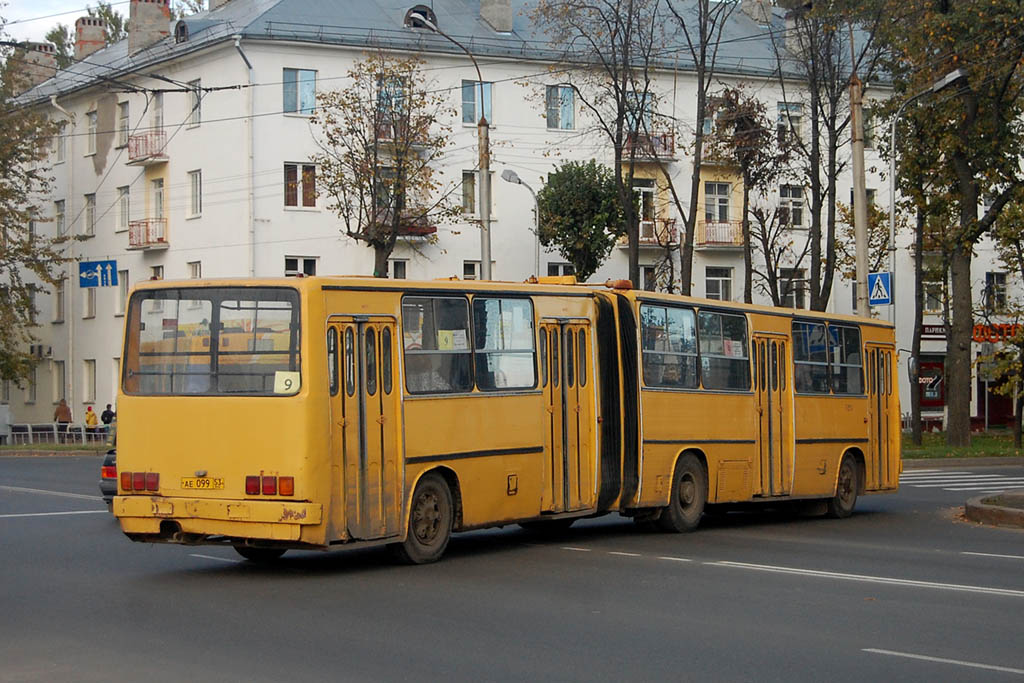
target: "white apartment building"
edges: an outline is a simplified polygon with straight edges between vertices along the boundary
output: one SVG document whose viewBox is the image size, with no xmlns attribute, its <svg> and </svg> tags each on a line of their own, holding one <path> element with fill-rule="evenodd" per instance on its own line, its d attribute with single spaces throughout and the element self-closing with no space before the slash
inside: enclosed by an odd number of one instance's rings
<svg viewBox="0 0 1024 683">
<path fill-rule="evenodd" d="M 67 232 L 87 237 L 69 246 L 69 257 L 107 269 L 103 287 L 81 287 L 77 265 L 70 268 L 63 287 L 40 299 L 40 362 L 34 381 L 21 389 L 5 382 L 3 397 L 17 422 L 48 422 L 58 399 L 66 396 L 78 422 L 89 404 L 99 410 L 116 399 L 123 315 L 130 286 L 148 278 L 185 279 L 312 274 L 371 274 L 373 250 L 343 236 L 343 225 L 317 193 L 314 157 L 318 150 L 310 120 L 315 91 L 344 88 L 346 72 L 370 50 L 420 53 L 433 89 L 450 92 L 454 143 L 439 172 L 448 189 L 464 200 L 465 218 L 401 239 L 390 261 L 390 276 L 399 278 L 478 277 L 481 255 L 476 216 L 476 120 L 480 113 L 476 68 L 461 50 L 438 35 L 404 26 L 410 3 L 316 3 L 303 0 L 210 0 L 211 10 L 171 23 L 166 0 L 131 0 L 129 39 L 103 48 L 102 26 L 92 19 L 79 19 L 76 63 L 56 73 L 40 52 L 42 82 L 22 96 L 26 104 L 41 108 L 65 125 L 52 150 L 54 192 L 48 200 L 52 221 L 35 226 L 40 233 Z M 530 19 L 528 6 L 515 0 L 434 0 L 431 9 L 439 26 L 474 53 L 487 86 L 482 107 L 491 125 L 493 278 L 516 281 L 536 274 L 533 201 L 526 188 L 499 180 L 502 169 L 511 169 L 536 190 L 561 162 L 593 158 L 610 165 L 613 151 L 549 67 L 552 51 Z M 659 112 L 678 122 L 674 130 L 652 135 L 635 173 L 644 211 L 640 257 L 648 287 L 661 250 L 656 236 L 679 235 L 682 218 L 663 195 L 656 160 L 664 163 L 683 195 L 688 194 L 695 115 L 695 79 L 683 65 L 659 70 L 655 84 Z M 709 162 L 703 169 L 693 274 L 694 295 L 742 300 L 743 262 L 739 239 L 741 184 L 735 168 Z M 774 59 L 768 27 L 755 20 L 758 3 L 743 2 L 725 26 L 717 79 L 743 84 L 763 97 L 771 113 L 802 117 L 800 97 L 771 78 Z M 903 235 L 896 270 L 900 283 L 895 315 L 900 348 L 910 349 L 913 313 L 910 237 Z M 998 268 L 990 246 L 982 244 L 975 262 L 978 302 L 986 291 L 1006 296 L 1013 279 Z M 791 207 L 793 240 L 806 240 L 806 210 L 802 188 L 784 185 L 768 199 Z M 853 311 L 852 287 L 838 273 L 829 310 L 843 314 Z M 868 149 L 869 186 L 880 204 L 887 204 L 888 184 L 876 171 L 885 165 Z M 940 372 L 946 342 L 931 335 L 921 360 L 925 372 Z M 592 281 L 627 277 L 625 248 L 616 250 Z M 942 416 L 941 379 L 927 385 L 926 411 Z M 540 256 L 541 275 L 566 273 L 568 265 L 555 253 Z M 900 377 L 905 412 L 910 410 L 905 352 Z M 555 115 L 544 107 L 549 88 L 564 98 Z M 930 283 L 929 303 L 941 302 L 941 283 Z M 806 308 L 808 295 L 798 290 L 789 303 Z M 775 23 L 784 22 L 782 9 L 772 8 Z"/>
</svg>

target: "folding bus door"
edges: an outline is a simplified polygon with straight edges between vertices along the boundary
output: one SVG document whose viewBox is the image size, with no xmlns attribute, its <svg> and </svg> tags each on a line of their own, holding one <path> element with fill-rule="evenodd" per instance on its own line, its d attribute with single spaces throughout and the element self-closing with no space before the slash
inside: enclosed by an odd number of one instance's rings
<svg viewBox="0 0 1024 683">
<path fill-rule="evenodd" d="M 792 485 L 793 435 L 793 393 L 789 381 L 787 369 L 790 363 L 788 341 L 785 336 L 754 335 L 754 385 L 757 401 L 759 427 L 758 436 L 760 463 L 759 474 L 760 484 L 754 490 L 763 496 L 777 496 L 790 494 Z"/>
<path fill-rule="evenodd" d="M 894 486 L 895 468 L 890 466 L 894 456 L 892 440 L 892 414 L 895 404 L 893 381 L 893 371 L 894 353 L 891 347 L 868 344 L 867 351 L 869 430 L 870 448 L 875 460 L 869 464 L 866 484 L 869 489 L 890 488 Z"/>
</svg>

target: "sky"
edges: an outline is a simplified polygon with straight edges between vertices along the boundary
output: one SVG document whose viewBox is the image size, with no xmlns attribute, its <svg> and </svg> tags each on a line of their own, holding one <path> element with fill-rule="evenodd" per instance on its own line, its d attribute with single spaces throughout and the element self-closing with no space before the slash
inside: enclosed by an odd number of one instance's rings
<svg viewBox="0 0 1024 683">
<path fill-rule="evenodd" d="M 96 5 L 95 0 L 7 0 L 0 5 L 0 14 L 7 22 L 5 29 L 10 39 L 28 41 L 42 41 L 46 33 L 57 23 L 63 23 L 73 30 L 74 23 L 77 18 L 86 14 L 86 5 Z M 113 0 L 110 4 L 122 14 L 127 15 L 129 0 Z"/>
</svg>

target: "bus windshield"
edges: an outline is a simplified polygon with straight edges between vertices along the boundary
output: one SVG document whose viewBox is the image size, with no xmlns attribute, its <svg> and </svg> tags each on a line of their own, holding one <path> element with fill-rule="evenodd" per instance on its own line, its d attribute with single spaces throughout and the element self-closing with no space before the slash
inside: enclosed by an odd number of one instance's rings
<svg viewBox="0 0 1024 683">
<path fill-rule="evenodd" d="M 123 388 L 126 393 L 138 395 L 291 395 L 298 391 L 301 384 L 299 342 L 299 292 L 290 288 L 196 287 L 139 291 L 132 296 L 126 330 L 123 369 Z"/>
</svg>

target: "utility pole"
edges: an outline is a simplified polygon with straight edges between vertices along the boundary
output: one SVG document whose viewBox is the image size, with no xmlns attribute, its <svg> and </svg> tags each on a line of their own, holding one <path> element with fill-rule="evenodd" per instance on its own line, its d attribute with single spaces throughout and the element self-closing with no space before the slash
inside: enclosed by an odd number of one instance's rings
<svg viewBox="0 0 1024 683">
<path fill-rule="evenodd" d="M 868 266 L 867 195 L 866 190 L 864 152 L 863 119 L 862 84 L 854 70 L 850 78 L 850 92 L 853 174 L 855 243 L 857 290 L 857 314 L 864 317 L 869 317 Z M 851 29 L 851 51 L 852 49 L 852 27 Z"/>
<path fill-rule="evenodd" d="M 478 124 L 478 136 L 480 179 L 480 186 L 479 190 L 480 204 L 481 237 L 480 241 L 481 251 L 481 267 L 480 276 L 482 280 L 492 280 L 491 257 L 490 213 L 491 199 L 490 156 L 489 145 L 489 125 L 484 113 L 484 82 L 478 79 L 480 116 Z"/>
</svg>

